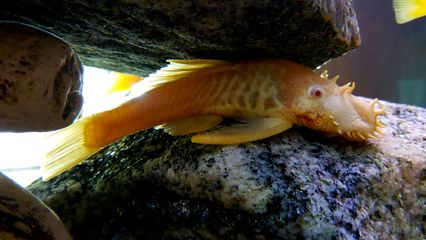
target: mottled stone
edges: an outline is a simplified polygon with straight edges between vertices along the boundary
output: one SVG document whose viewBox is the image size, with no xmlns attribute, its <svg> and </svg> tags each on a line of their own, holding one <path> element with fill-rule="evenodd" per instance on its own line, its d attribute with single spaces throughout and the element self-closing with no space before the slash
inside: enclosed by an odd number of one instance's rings
<svg viewBox="0 0 426 240">
<path fill-rule="evenodd" d="M 22 240 L 27 239 L 50 240 L 72 240 L 64 225 L 50 209 L 39 200 L 26 190 L 0 172 L 0 240 Z"/>
<path fill-rule="evenodd" d="M 423 239 L 425 233 L 426 203 L 426 140 L 426 109 L 383 102 L 387 109 L 387 115 L 381 117 L 386 126 L 384 138 L 364 143 L 353 143 L 340 138 L 328 139 L 318 136 L 316 132 L 301 128 L 295 128 L 274 137 L 248 144 L 225 146 L 215 146 L 192 144 L 188 137 L 172 137 L 159 130 L 150 130 L 129 136 L 109 146 L 84 163 L 48 182 L 36 182 L 28 188 L 57 212 L 76 239 L 308 239 Z"/>
<path fill-rule="evenodd" d="M 311 67 L 315 67 L 360 45 L 360 38 L 357 21 L 352 5 L 352 0 L 337 0 L 267 1 L 249 0 L 221 1 L 147 0 L 141 1 L 127 0 L 109 1 L 103 0 L 94 2 L 89 0 L 63 1 L 52 1 L 16 0 L 1 4 L 0 20 L 14 20 L 32 24 L 56 34 L 70 43 L 82 59 L 84 64 L 124 72 L 136 73 L 144 76 L 162 67 L 166 59 L 188 59 L 199 58 L 228 59 L 262 57 L 277 57 L 289 59 Z"/>
<path fill-rule="evenodd" d="M 59 38 L 33 27 L 19 24 L 0 22 L 0 131 L 20 132 L 27 131 L 47 131 L 62 128 L 71 124 L 80 112 L 83 102 L 81 93 L 82 77 L 82 64 L 70 46 Z"/>
</svg>

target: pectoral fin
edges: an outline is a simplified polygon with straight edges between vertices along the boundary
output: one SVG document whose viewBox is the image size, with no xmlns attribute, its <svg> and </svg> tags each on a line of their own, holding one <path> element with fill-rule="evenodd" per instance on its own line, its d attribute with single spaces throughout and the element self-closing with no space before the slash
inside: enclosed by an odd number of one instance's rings
<svg viewBox="0 0 426 240">
<path fill-rule="evenodd" d="M 243 122 L 230 126 L 224 127 L 220 129 L 215 131 L 198 134 L 191 138 L 192 142 L 196 143 L 207 144 L 235 144 L 249 142 L 266 138 L 275 135 L 284 131 L 292 127 L 292 123 L 288 121 L 283 119 L 273 118 L 252 118 L 248 119 L 244 119 Z"/>
<path fill-rule="evenodd" d="M 222 120 L 222 116 L 212 115 L 205 115 L 203 116 L 197 116 L 185 118 L 180 119 L 160 125 L 159 127 L 164 129 L 168 133 L 175 136 L 178 135 L 185 135 L 193 133 L 202 132 L 210 129 L 214 127 L 219 124 Z"/>
</svg>

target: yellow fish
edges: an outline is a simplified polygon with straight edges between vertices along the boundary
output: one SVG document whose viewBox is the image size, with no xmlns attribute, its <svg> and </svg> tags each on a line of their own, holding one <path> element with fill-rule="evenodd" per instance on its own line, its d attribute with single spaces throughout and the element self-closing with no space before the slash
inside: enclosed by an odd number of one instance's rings
<svg viewBox="0 0 426 240">
<path fill-rule="evenodd" d="M 355 87 L 354 83 L 341 86 L 336 85 L 337 76 L 330 80 L 325 71 L 321 76 L 304 66 L 284 59 L 263 59 L 246 61 L 194 60 L 170 60 L 168 65 L 143 80 L 151 89 L 114 109 L 96 114 L 76 122 L 70 126 L 56 132 L 50 137 L 52 150 L 47 153 L 45 161 L 42 166 L 44 179 L 47 180 L 74 166 L 113 142 L 129 134 L 159 125 L 167 132 L 173 135 L 181 135 L 194 134 L 191 139 L 193 143 L 208 144 L 233 144 L 244 143 L 266 138 L 282 132 L 296 125 L 303 126 L 320 131 L 328 135 L 339 135 L 349 140 L 360 141 L 376 137 L 383 125 L 376 119 L 385 109 L 375 109 L 377 99 L 369 103 L 351 94 Z M 238 118 L 241 123 L 208 131 L 218 125 L 225 118 Z"/>
<path fill-rule="evenodd" d="M 109 88 L 107 91 L 107 94 L 111 94 L 115 92 L 126 91 L 130 90 L 131 87 L 136 83 L 144 79 L 142 77 L 134 75 L 116 72 L 112 72 L 112 79 L 113 83 Z"/>
<path fill-rule="evenodd" d="M 426 0 L 393 0 L 393 6 L 395 14 L 396 21 L 398 24 L 402 24 L 413 20 L 422 17 L 426 15 Z"/>
</svg>

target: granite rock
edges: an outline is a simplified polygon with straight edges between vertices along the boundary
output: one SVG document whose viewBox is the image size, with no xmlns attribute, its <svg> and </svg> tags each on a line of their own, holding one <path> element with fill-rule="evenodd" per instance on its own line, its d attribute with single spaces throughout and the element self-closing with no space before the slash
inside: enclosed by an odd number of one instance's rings
<svg viewBox="0 0 426 240">
<path fill-rule="evenodd" d="M 139 1 L 129 0 L 109 1 L 103 0 L 94 2 L 89 0 L 65 1 L 16 0 L 3 2 L 0 9 L 0 20 L 12 20 L 32 24 L 55 34 L 69 42 L 82 59 L 84 64 L 117 71 L 135 73 L 144 76 L 164 66 L 165 59 L 190 59 L 199 58 L 228 59 L 262 57 L 277 57 L 289 59 L 311 67 L 315 67 L 360 45 L 360 38 L 357 21 L 351 0 L 258 1 L 254 0 L 220 1 L 149 0 Z"/>
<path fill-rule="evenodd" d="M 354 143 L 338 138 L 327 139 L 312 131 L 302 128 L 294 128 L 274 137 L 248 144 L 225 146 L 215 146 L 192 144 L 188 137 L 172 137 L 159 130 L 149 130 L 129 136 L 109 146 L 82 164 L 48 182 L 36 181 L 28 189 L 55 210 L 69 228 L 75 239 L 304 239 L 424 239 L 426 228 L 426 109 L 383 102 L 387 109 L 387 115 L 380 117 L 386 125 L 383 138 L 363 143 Z"/>
</svg>

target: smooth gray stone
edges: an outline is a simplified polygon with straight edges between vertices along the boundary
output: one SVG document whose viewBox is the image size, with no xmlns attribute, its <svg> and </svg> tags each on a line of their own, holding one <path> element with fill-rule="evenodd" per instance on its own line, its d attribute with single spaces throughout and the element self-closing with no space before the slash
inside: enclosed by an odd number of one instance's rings
<svg viewBox="0 0 426 240">
<path fill-rule="evenodd" d="M 35 239 L 44 240 L 72 240 L 72 239 L 64 225 L 59 219 L 55 213 L 39 200 L 18 184 L 0 172 L 0 240 L 7 240 Z"/>
</svg>

